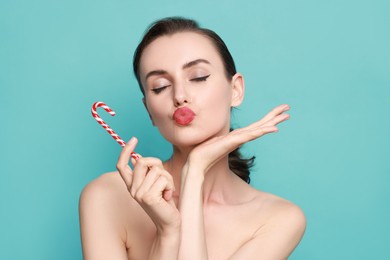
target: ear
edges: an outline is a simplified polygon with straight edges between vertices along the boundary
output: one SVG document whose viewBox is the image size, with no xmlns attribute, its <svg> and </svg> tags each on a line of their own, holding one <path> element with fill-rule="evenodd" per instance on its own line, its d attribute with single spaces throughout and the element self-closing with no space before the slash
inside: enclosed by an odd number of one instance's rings
<svg viewBox="0 0 390 260">
<path fill-rule="evenodd" d="M 145 98 L 144 96 L 142 99 L 142 101 L 146 109 L 151 120 L 153 126 L 155 126 L 153 119 L 150 113 L 149 112 Z"/>
<path fill-rule="evenodd" d="M 242 102 L 244 98 L 245 87 L 243 75 L 239 73 L 236 73 L 233 77 L 231 82 L 232 86 L 232 94 L 231 105 L 232 107 L 236 107 L 240 105 Z"/>
</svg>

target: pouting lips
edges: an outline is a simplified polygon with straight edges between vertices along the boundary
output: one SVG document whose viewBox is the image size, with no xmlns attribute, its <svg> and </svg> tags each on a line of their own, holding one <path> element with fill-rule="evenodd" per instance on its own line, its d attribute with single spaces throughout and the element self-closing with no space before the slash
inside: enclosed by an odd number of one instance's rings
<svg viewBox="0 0 390 260">
<path fill-rule="evenodd" d="M 184 107 L 176 109 L 173 115 L 173 118 L 177 124 L 184 126 L 190 124 L 193 120 L 195 118 L 195 114 L 190 108 L 186 107 Z"/>
</svg>

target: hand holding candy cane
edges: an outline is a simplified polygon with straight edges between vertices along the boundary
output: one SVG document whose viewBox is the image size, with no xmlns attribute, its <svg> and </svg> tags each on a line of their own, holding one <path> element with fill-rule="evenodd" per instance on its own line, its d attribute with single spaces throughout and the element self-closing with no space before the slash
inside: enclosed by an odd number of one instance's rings
<svg viewBox="0 0 390 260">
<path fill-rule="evenodd" d="M 96 111 L 97 107 L 101 107 L 114 117 L 115 113 L 104 102 L 95 102 L 92 107 L 92 115 L 97 121 L 123 148 L 121 152 L 116 166 L 119 173 L 125 183 L 130 194 L 140 205 L 155 223 L 157 228 L 162 228 L 164 231 L 179 227 L 180 219 L 180 214 L 175 204 L 173 197 L 173 192 L 175 189 L 173 179 L 170 173 L 165 170 L 162 161 L 156 158 L 144 158 L 134 152 L 138 140 L 134 137 L 126 144 L 99 116 Z M 157 199 L 158 203 L 151 203 L 155 200 L 150 200 L 152 197 Z M 130 169 L 129 162 L 130 158 L 132 164 L 134 169 Z"/>
<path fill-rule="evenodd" d="M 123 147 L 127 144 L 120 138 L 118 134 L 116 134 L 114 130 L 110 128 L 110 126 L 103 121 L 98 114 L 96 110 L 97 110 L 98 107 L 101 107 L 106 111 L 112 116 L 115 116 L 115 112 L 103 102 L 95 102 L 93 105 L 91 110 L 92 114 L 92 115 L 96 120 L 119 144 L 120 145 Z M 132 158 L 137 159 L 140 157 L 134 152 L 132 152 L 131 155 Z"/>
</svg>

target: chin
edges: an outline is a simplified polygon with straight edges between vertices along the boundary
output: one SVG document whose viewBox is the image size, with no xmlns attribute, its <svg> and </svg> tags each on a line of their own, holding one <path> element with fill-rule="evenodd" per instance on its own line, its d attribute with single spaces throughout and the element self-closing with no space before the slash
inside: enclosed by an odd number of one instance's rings
<svg viewBox="0 0 390 260">
<path fill-rule="evenodd" d="M 164 136 L 165 139 L 173 145 L 179 147 L 188 148 L 196 146 L 201 143 L 209 139 L 207 136 L 184 135 L 183 135 L 179 134 L 180 135 L 170 136 Z"/>
<path fill-rule="evenodd" d="M 217 136 L 226 135 L 229 131 L 230 127 L 225 125 L 219 128 L 209 129 L 211 128 L 200 129 L 195 127 L 181 128 L 179 130 L 170 131 L 166 133 L 159 131 L 165 139 L 173 145 L 179 147 L 188 148 L 196 146 Z"/>
</svg>

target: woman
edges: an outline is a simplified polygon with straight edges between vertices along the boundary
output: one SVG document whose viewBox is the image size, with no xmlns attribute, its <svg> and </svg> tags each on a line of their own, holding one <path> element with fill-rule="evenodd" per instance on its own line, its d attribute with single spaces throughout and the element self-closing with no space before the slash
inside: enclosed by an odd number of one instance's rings
<svg viewBox="0 0 390 260">
<path fill-rule="evenodd" d="M 257 123 L 230 132 L 230 116 L 232 108 L 241 104 L 244 96 L 244 77 L 236 72 L 233 60 L 223 41 L 214 32 L 199 27 L 194 21 L 181 18 L 168 18 L 156 22 L 149 29 L 136 50 L 134 58 L 134 71 L 144 96 L 143 101 L 153 124 L 173 146 L 173 153 L 169 160 L 162 162 L 158 159 L 142 157 L 133 160 L 131 153 L 136 149 L 137 139 L 133 137 L 122 150 L 117 165 L 118 172 L 104 174 L 86 186 L 80 198 L 80 222 L 84 259 L 218 259 L 286 259 L 298 244 L 305 230 L 305 218 L 299 207 L 277 196 L 253 189 L 249 184 L 249 169 L 252 159 L 246 160 L 240 157 L 238 147 L 247 142 L 277 130 L 276 125 L 288 119 L 288 105 L 278 106 Z M 129 160 L 133 166 L 133 171 L 129 166 Z"/>
</svg>

